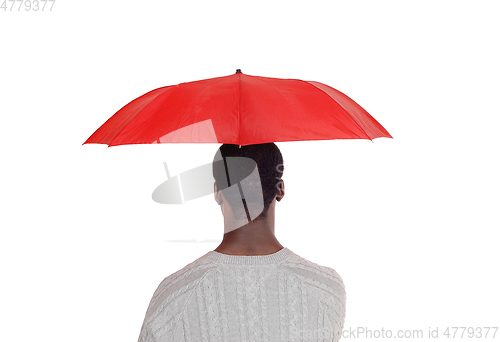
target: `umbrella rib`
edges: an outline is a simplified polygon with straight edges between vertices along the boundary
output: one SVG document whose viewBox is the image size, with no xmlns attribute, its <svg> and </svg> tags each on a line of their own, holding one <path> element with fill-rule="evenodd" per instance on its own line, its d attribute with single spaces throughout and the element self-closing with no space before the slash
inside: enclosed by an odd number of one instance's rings
<svg viewBox="0 0 500 342">
<path fill-rule="evenodd" d="M 242 103 L 241 98 L 242 98 L 241 85 L 241 76 L 242 75 L 238 74 L 239 86 L 239 100 L 238 119 L 238 144 L 240 148 L 241 146 L 241 142 L 240 138 L 241 134 L 241 107 Z"/>
<path fill-rule="evenodd" d="M 301 81 L 310 85 L 324 93 L 325 95 L 333 101 L 347 114 L 360 130 L 361 132 L 365 134 L 365 135 L 369 140 L 374 141 L 370 137 L 354 118 L 352 116 L 343 106 L 334 99 L 327 93 L 323 90 L 313 84 L 309 83 L 308 81 L 300 80 Z"/>
</svg>

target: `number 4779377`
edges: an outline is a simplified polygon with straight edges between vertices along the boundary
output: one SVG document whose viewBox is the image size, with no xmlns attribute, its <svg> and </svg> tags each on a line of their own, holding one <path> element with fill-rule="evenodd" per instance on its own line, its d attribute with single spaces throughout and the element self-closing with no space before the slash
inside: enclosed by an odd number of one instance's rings
<svg viewBox="0 0 500 342">
<path fill-rule="evenodd" d="M 24 11 L 52 11 L 53 5 L 54 7 L 55 0 L 3 0 L 0 6 L 0 10 L 7 11 L 15 11 L 17 7 L 17 11 L 21 11 L 21 8 L 24 8 Z"/>
</svg>

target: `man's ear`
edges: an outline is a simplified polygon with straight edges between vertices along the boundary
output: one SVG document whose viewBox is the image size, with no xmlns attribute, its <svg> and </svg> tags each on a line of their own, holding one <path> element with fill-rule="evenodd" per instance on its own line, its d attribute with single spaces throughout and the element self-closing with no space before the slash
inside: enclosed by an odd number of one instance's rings
<svg viewBox="0 0 500 342">
<path fill-rule="evenodd" d="M 221 205 L 222 203 L 222 199 L 220 198 L 221 194 L 221 193 L 218 189 L 215 181 L 214 184 L 214 197 L 217 203 L 217 204 Z"/>
<path fill-rule="evenodd" d="M 277 201 L 279 201 L 283 198 L 285 194 L 285 189 L 284 182 L 281 178 L 280 181 L 279 186 L 276 198 Z"/>
</svg>

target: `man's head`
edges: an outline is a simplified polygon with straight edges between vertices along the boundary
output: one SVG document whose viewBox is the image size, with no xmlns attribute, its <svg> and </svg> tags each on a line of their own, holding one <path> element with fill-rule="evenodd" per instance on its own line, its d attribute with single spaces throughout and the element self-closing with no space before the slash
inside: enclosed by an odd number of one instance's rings
<svg viewBox="0 0 500 342">
<path fill-rule="evenodd" d="M 217 186 L 217 192 L 234 185 L 235 191 L 224 191 L 223 196 L 230 206 L 234 217 L 241 220 L 246 219 L 246 213 L 242 205 L 242 201 L 237 183 L 245 179 L 245 199 L 248 207 L 253 206 L 257 200 L 263 201 L 264 208 L 261 214 L 255 219 L 257 220 L 266 218 L 269 210 L 269 206 L 275 198 L 281 183 L 281 179 L 284 169 L 283 158 L 279 149 L 274 143 L 267 143 L 263 144 L 258 144 L 241 146 L 230 144 L 223 144 L 218 150 L 214 159 L 213 166 L 213 173 Z M 227 157 L 244 157 L 249 158 L 255 162 L 240 162 L 236 163 L 237 167 L 227 171 L 227 165 L 235 165 L 227 162 Z M 259 178 L 248 177 L 257 166 Z"/>
</svg>

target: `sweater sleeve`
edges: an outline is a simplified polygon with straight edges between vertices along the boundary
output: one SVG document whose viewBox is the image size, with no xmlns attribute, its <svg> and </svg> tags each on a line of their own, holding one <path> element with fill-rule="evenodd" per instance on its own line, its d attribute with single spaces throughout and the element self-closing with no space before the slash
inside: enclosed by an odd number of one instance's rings
<svg viewBox="0 0 500 342">
<path fill-rule="evenodd" d="M 186 342 L 183 329 L 182 322 L 179 322 L 173 326 L 171 332 L 167 332 L 166 334 L 162 336 L 162 340 L 166 338 L 170 342 Z M 151 330 L 149 325 L 143 324 L 139 335 L 138 342 L 160 342 L 160 340 L 152 334 Z"/>
<path fill-rule="evenodd" d="M 328 267 L 322 267 L 325 272 L 331 274 L 322 283 L 322 288 L 314 288 L 314 291 L 319 299 L 326 312 L 326 316 L 330 324 L 330 328 L 336 333 L 332 341 L 336 342 L 341 339 L 344 326 L 346 311 L 346 293 L 343 281 L 339 274 L 334 270 Z"/>
<path fill-rule="evenodd" d="M 156 342 L 149 330 L 147 324 L 146 326 L 145 321 L 142 326 L 138 340 L 138 342 Z"/>
<path fill-rule="evenodd" d="M 188 318 L 184 316 L 187 302 L 199 283 L 199 279 L 205 274 L 210 271 L 210 268 L 202 268 L 200 269 L 192 267 L 183 269 L 165 278 L 159 285 L 152 297 L 147 309 L 138 342 L 158 342 L 162 341 L 185 342 L 184 329 L 184 324 Z M 198 273 L 192 271 L 199 271 Z"/>
<path fill-rule="evenodd" d="M 345 287 L 342 279 L 336 271 L 328 267 L 319 265 L 303 259 L 299 263 L 289 264 L 294 273 L 307 285 L 319 302 L 325 316 L 326 321 L 325 326 L 334 337 L 328 341 L 336 342 L 340 340 L 342 333 L 345 319 L 346 305 L 346 296 Z"/>
</svg>

